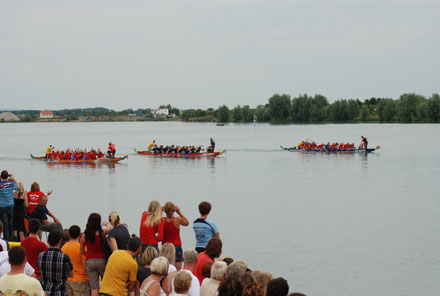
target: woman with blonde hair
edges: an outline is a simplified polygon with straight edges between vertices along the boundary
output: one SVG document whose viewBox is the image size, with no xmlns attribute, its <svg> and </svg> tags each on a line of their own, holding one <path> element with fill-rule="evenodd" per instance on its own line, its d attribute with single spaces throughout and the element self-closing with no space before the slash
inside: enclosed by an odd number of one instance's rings
<svg viewBox="0 0 440 296">
<path fill-rule="evenodd" d="M 143 250 L 150 246 L 154 247 L 159 253 L 158 242 L 163 240 L 164 224 L 162 218 L 162 209 L 160 203 L 157 201 L 151 201 L 148 208 L 148 211 L 144 211 L 142 214 L 140 226 L 140 237 L 143 242 Z"/>
<path fill-rule="evenodd" d="M 120 250 L 127 250 L 127 245 L 130 238 L 130 234 L 126 225 L 121 222 L 118 214 L 116 211 L 112 211 L 109 215 L 109 221 L 113 228 L 109 231 L 108 236 L 113 249 L 113 251 Z"/>
<path fill-rule="evenodd" d="M 22 241 L 25 237 L 25 227 L 24 223 L 25 215 L 25 207 L 28 207 L 28 201 L 26 197 L 26 192 L 23 183 L 19 181 L 18 186 L 19 190 L 14 192 L 14 210 L 13 233 L 17 241 Z"/>
<path fill-rule="evenodd" d="M 175 271 L 177 271 L 176 267 L 174 266 L 176 257 L 175 248 L 173 244 L 169 243 L 166 243 L 162 245 L 161 248 L 159 255 L 165 257 L 169 262 L 169 266 L 168 273 Z"/>
<path fill-rule="evenodd" d="M 167 202 L 164 206 L 163 209 L 166 215 L 164 219 L 164 236 L 163 243 L 172 243 L 175 248 L 175 259 L 176 261 L 175 266 L 177 270 L 181 270 L 183 255 L 182 244 L 180 236 L 180 226 L 188 226 L 189 222 L 187 218 L 182 214 L 178 206 L 171 202 Z M 174 217 L 174 211 L 180 216 Z"/>
<path fill-rule="evenodd" d="M 145 296 L 166 296 L 165 292 L 162 290 L 160 282 L 163 278 L 167 275 L 169 262 L 165 257 L 156 257 L 151 263 L 150 269 L 152 274 L 143 281 L 140 291 L 140 295 Z"/>
<path fill-rule="evenodd" d="M 151 274 L 151 264 L 154 259 L 158 257 L 159 257 L 159 255 L 156 249 L 152 247 L 149 247 L 145 249 L 145 250 L 142 254 L 142 264 L 139 264 L 137 275 L 136 287 L 136 291 L 135 295 L 138 296 L 139 294 L 140 286 L 146 278 L 150 276 Z"/>
</svg>

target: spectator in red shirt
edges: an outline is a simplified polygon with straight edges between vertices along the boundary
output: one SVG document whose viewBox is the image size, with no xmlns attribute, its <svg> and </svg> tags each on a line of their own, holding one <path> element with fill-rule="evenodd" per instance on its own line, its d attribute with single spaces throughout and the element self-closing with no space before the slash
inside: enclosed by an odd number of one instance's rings
<svg viewBox="0 0 440 296">
<path fill-rule="evenodd" d="M 180 226 L 188 226 L 189 222 L 187 218 L 181 213 L 180 208 L 171 202 L 167 202 L 164 206 L 164 212 L 166 213 L 166 217 L 164 219 L 164 233 L 163 244 L 167 243 L 171 243 L 175 246 L 176 259 L 175 266 L 178 272 L 181 269 L 183 256 L 182 244 L 180 236 Z M 180 216 L 174 217 L 174 211 Z"/>
<path fill-rule="evenodd" d="M 27 260 L 31 266 L 35 269 L 35 273 L 38 278 L 42 277 L 41 276 L 40 271 L 38 267 L 38 257 L 39 253 L 49 250 L 48 249 L 47 245 L 39 240 L 39 235 L 41 224 L 38 219 L 31 219 L 28 224 L 29 232 L 29 236 L 24 239 L 21 243 L 21 245 L 26 251 Z"/>
<path fill-rule="evenodd" d="M 150 246 L 155 248 L 159 253 L 158 242 L 163 240 L 164 226 L 162 215 L 162 207 L 158 201 L 151 201 L 148 208 L 148 212 L 144 211 L 142 215 L 140 226 L 140 237 L 143 242 L 143 250 Z"/>
<path fill-rule="evenodd" d="M 213 263 L 215 258 L 219 257 L 222 252 L 222 241 L 218 238 L 212 238 L 208 243 L 206 247 L 205 251 L 198 254 L 196 267 L 194 269 L 194 274 L 199 280 L 200 284 L 202 284 L 204 278 L 202 274 L 202 270 L 204 265 L 209 262 Z"/>
<path fill-rule="evenodd" d="M 33 211 L 35 207 L 39 204 L 41 196 L 45 194 L 44 193 L 40 191 L 40 187 L 38 183 L 34 181 L 31 185 L 30 191 L 27 194 L 28 203 L 27 212 L 28 215 L 32 214 Z M 47 196 L 48 196 L 52 194 L 52 190 L 47 191 Z"/>
</svg>

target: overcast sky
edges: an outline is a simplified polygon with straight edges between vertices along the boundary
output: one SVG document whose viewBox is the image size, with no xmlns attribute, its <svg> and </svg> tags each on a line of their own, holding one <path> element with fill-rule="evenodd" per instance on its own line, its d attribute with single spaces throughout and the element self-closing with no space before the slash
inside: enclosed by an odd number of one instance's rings
<svg viewBox="0 0 440 296">
<path fill-rule="evenodd" d="M 0 0 L 0 109 L 54 109 L 101 106 L 118 110 L 154 107 L 168 103 L 181 108 L 216 108 L 224 103 L 231 108 L 239 104 L 253 107 L 267 103 L 267 99 L 275 93 L 325 95 L 331 102 L 338 99 L 381 97 L 398 98 L 402 93 L 413 92 L 427 96 L 440 92 L 440 0 L 294 0 L 288 1 L 266 0 L 155 0 L 104 0 L 100 1 L 64 0 L 49 1 L 39 0 Z"/>
</svg>

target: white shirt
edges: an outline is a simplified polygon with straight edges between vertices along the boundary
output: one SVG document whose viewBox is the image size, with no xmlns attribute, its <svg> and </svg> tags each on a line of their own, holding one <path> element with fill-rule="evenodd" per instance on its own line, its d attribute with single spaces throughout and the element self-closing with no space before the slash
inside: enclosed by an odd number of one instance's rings
<svg viewBox="0 0 440 296">
<path fill-rule="evenodd" d="M 171 264 L 169 264 L 168 273 L 169 274 L 172 272 L 177 272 L 177 270 L 175 266 Z"/>
<path fill-rule="evenodd" d="M 220 282 L 221 281 L 209 278 L 205 278 L 202 283 L 202 285 L 200 289 L 200 295 L 203 296 L 213 296 L 217 294 L 217 292 Z"/>
<path fill-rule="evenodd" d="M 9 250 L 8 249 L 7 243 L 8 245 L 8 243 L 4 240 L 0 238 L 0 245 L 2 246 L 2 250 L 5 251 Z"/>
<path fill-rule="evenodd" d="M 192 279 L 191 286 L 189 290 L 186 295 L 191 296 L 199 296 L 200 294 L 200 286 L 198 278 L 190 271 L 188 270 L 181 270 L 187 272 L 191 275 Z M 172 293 L 175 293 L 174 288 L 174 280 L 173 278 L 172 285 Z"/>
<path fill-rule="evenodd" d="M 8 251 L 4 251 L 0 252 L 0 277 L 8 273 L 11 269 L 11 267 L 9 263 Z M 24 271 L 24 274 L 30 276 L 33 274 L 34 274 L 34 270 L 31 265 L 27 262 L 26 263 Z"/>
</svg>

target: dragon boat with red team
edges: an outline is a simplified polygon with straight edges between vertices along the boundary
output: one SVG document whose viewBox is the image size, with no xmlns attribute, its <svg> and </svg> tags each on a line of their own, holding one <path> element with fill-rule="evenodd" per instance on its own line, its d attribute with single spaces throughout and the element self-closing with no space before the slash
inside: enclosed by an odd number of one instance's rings
<svg viewBox="0 0 440 296">
<path fill-rule="evenodd" d="M 138 151 L 135 147 L 134 150 L 137 154 L 158 157 L 182 158 L 192 158 L 211 157 L 215 157 L 220 155 L 226 152 L 226 149 L 221 150 L 223 151 L 217 152 L 198 152 L 190 153 L 192 152 L 182 153 L 156 153 L 152 151 Z"/>
<path fill-rule="evenodd" d="M 348 149 L 335 149 L 315 148 L 311 149 L 294 147 L 289 148 L 281 146 L 280 147 L 280 148 L 286 151 L 293 152 L 311 152 L 332 153 L 370 153 L 380 149 L 380 146 L 376 146 L 375 148 L 360 149 L 356 148 Z"/>
<path fill-rule="evenodd" d="M 118 162 L 127 158 L 128 156 L 129 155 L 124 155 L 121 157 L 110 158 L 106 157 L 102 157 L 94 159 L 89 159 L 85 158 L 79 159 L 63 159 L 51 158 L 47 158 L 44 156 L 34 156 L 30 154 L 31 158 L 35 160 L 40 160 L 52 163 L 113 163 Z"/>
<path fill-rule="evenodd" d="M 367 138 L 361 136 L 362 142 L 357 148 L 354 143 L 332 143 L 328 142 L 327 144 L 321 143 L 323 144 L 317 144 L 313 141 L 308 140 L 302 141 L 296 146 L 288 148 L 281 146 L 279 147 L 285 151 L 296 152 L 312 152 L 335 153 L 354 153 L 352 152 L 369 153 L 373 152 L 376 150 L 380 149 L 380 146 L 376 146 L 375 148 L 368 148 L 368 143 Z"/>
</svg>

